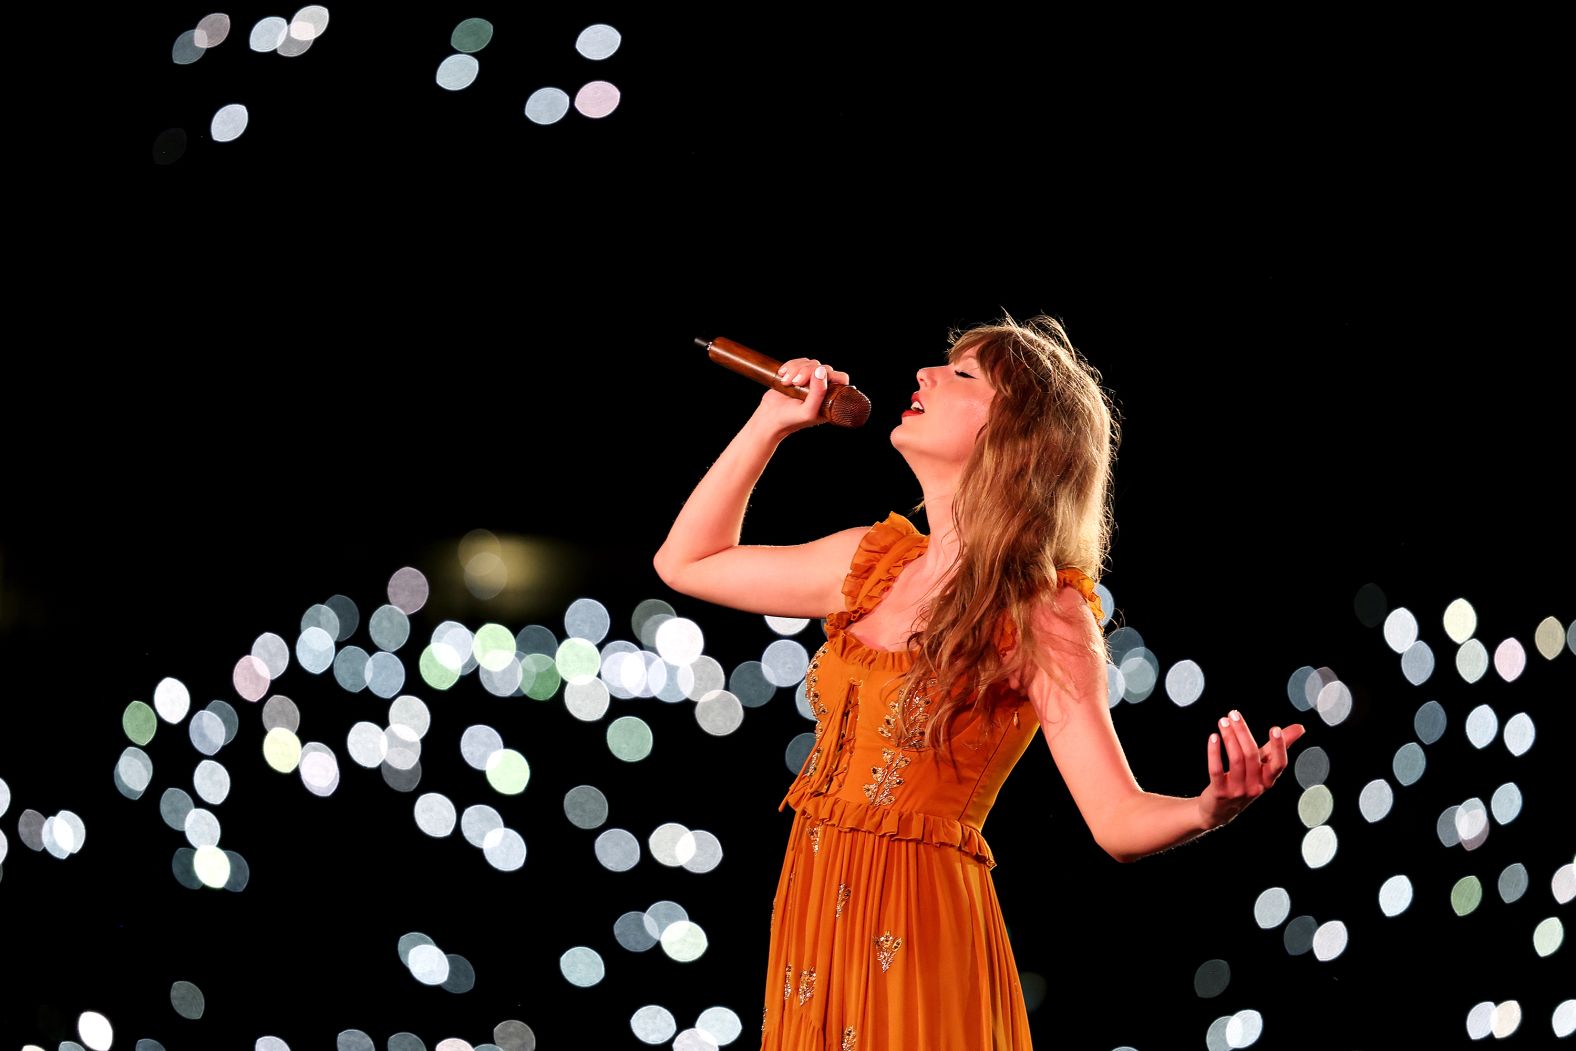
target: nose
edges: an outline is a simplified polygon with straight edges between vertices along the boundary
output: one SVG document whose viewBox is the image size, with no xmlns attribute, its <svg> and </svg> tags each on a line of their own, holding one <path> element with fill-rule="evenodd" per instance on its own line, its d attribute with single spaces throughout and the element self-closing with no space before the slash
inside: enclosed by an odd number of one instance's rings
<svg viewBox="0 0 1576 1051">
<path fill-rule="evenodd" d="M 916 372 L 916 377 L 922 388 L 932 382 L 931 375 L 934 367 L 922 367 Z"/>
</svg>

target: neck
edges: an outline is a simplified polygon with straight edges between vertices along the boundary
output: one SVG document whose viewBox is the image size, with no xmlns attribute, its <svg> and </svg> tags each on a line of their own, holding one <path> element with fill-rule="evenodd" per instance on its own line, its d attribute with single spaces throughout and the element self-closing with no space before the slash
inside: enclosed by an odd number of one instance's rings
<svg viewBox="0 0 1576 1051">
<path fill-rule="evenodd" d="M 935 581 L 948 574 L 957 561 L 962 547 L 953 513 L 953 493 L 950 488 L 935 491 L 926 490 L 924 496 L 924 508 L 929 529 L 929 539 L 925 557 L 931 568 L 926 576 Z"/>
</svg>

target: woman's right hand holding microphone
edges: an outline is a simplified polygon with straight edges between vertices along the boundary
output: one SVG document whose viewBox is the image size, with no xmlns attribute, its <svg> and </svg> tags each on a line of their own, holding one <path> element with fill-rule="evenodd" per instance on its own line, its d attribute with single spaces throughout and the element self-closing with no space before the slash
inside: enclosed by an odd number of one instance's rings
<svg viewBox="0 0 1576 1051">
<path fill-rule="evenodd" d="M 755 415 L 757 419 L 784 434 L 826 422 L 819 412 L 830 381 L 849 386 L 848 373 L 834 370 L 815 359 L 802 357 L 786 360 L 776 374 L 781 382 L 804 389 L 807 393 L 802 400 L 769 388 L 764 394 Z"/>
</svg>

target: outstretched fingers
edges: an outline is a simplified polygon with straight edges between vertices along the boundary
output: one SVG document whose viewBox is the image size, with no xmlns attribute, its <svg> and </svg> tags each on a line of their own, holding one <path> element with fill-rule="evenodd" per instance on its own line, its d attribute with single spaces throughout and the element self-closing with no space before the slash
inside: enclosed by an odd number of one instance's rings
<svg viewBox="0 0 1576 1051">
<path fill-rule="evenodd" d="M 1227 761 L 1229 765 L 1225 782 L 1228 795 L 1239 796 L 1243 793 L 1245 784 L 1243 754 L 1240 740 L 1234 730 L 1229 717 L 1222 717 L 1219 722 L 1220 736 L 1225 748 Z"/>
</svg>

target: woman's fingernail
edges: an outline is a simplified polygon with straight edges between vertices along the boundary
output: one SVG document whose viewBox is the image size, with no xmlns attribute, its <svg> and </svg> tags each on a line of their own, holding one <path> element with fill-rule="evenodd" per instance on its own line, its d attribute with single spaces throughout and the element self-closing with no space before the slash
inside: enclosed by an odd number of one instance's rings
<svg viewBox="0 0 1576 1051">
<path fill-rule="evenodd" d="M 1219 722 L 1220 728 L 1225 729 L 1229 727 L 1229 721 L 1226 717 L 1222 717 Z"/>
<path fill-rule="evenodd" d="M 1236 710 L 1232 710 L 1230 714 L 1231 720 L 1234 722 L 1238 722 L 1241 718 L 1239 712 Z"/>
<path fill-rule="evenodd" d="M 818 366 L 815 371 L 815 377 L 818 379 L 824 379 L 826 375 L 826 370 L 824 366 Z"/>
<path fill-rule="evenodd" d="M 1272 737 L 1279 739 L 1282 735 L 1280 728 L 1274 727 L 1271 731 Z"/>
</svg>

